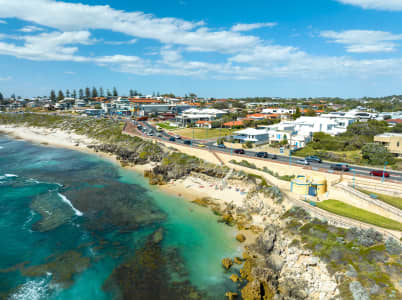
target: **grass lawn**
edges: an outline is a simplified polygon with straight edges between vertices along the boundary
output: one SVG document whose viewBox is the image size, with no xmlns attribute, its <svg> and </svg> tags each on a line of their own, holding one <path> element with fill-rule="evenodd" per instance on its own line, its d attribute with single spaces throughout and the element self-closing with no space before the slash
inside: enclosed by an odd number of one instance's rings
<svg viewBox="0 0 402 300">
<path fill-rule="evenodd" d="M 171 126 L 167 123 L 158 123 L 155 125 L 159 126 L 164 129 L 168 130 L 172 130 L 177 129 L 177 127 Z"/>
<path fill-rule="evenodd" d="M 402 224 L 398 222 L 384 217 L 345 203 L 337 200 L 324 200 L 326 201 L 316 203 L 319 208 L 320 208 L 339 215 L 342 216 L 347 217 L 366 223 L 389 229 L 402 231 Z"/>
<path fill-rule="evenodd" d="M 222 137 L 229 135 L 233 132 L 238 130 L 239 129 L 217 128 L 208 129 L 202 128 L 185 128 L 183 129 L 179 129 L 175 130 L 175 133 L 182 136 L 190 138 L 193 138 L 193 129 L 194 131 L 194 138 L 197 139 L 208 139 Z"/>
<path fill-rule="evenodd" d="M 379 200 L 380 200 L 400 209 L 402 209 L 402 198 L 398 197 L 392 196 L 387 195 L 373 192 L 362 189 L 358 189 L 359 191 L 364 193 L 370 196 L 372 194 L 378 197 L 376 198 Z"/>
</svg>

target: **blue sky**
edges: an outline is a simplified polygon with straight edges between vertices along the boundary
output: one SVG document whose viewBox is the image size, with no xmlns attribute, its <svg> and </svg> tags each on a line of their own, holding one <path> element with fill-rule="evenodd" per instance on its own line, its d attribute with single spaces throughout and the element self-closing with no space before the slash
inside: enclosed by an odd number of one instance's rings
<svg viewBox="0 0 402 300">
<path fill-rule="evenodd" d="M 402 93 L 402 0 L 257 0 L 241 1 L 149 0 L 145 1 L 107 0 L 71 0 L 67 1 L 45 0 L 0 0 L 0 91 L 7 95 L 14 93 L 23 96 L 48 95 L 51 89 L 76 89 L 88 86 L 111 88 L 115 85 L 122 94 L 133 88 L 147 94 L 154 92 L 172 92 L 180 96 L 190 92 L 207 97 L 234 97 L 259 96 L 304 97 L 335 96 L 347 97 L 380 96 Z"/>
</svg>

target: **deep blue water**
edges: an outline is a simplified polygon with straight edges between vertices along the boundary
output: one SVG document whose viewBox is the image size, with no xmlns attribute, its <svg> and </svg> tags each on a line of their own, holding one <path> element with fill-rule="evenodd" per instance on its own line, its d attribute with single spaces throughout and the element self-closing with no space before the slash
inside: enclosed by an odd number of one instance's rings
<svg viewBox="0 0 402 300">
<path fill-rule="evenodd" d="M 117 298 L 144 299 L 141 295 L 145 295 L 149 298 L 159 298 L 154 291 L 160 289 L 162 295 L 167 288 L 178 285 L 182 289 L 171 293 L 186 300 L 188 288 L 194 289 L 206 298 L 223 299 L 225 291 L 237 289 L 220 266 L 221 258 L 238 254 L 239 249 L 232 229 L 217 222 L 217 218 L 207 209 L 196 206 L 183 199 L 167 195 L 150 186 L 142 176 L 98 157 L 70 150 L 40 146 L 0 135 L 0 299 L 113 299 Z M 136 270 L 135 283 L 129 287 L 130 297 L 123 293 L 129 263 Z M 163 237 L 160 247 L 149 243 L 153 232 L 163 229 Z M 148 252 L 160 267 L 156 269 L 144 267 L 148 261 Z M 150 285 L 142 281 L 153 281 Z"/>
</svg>

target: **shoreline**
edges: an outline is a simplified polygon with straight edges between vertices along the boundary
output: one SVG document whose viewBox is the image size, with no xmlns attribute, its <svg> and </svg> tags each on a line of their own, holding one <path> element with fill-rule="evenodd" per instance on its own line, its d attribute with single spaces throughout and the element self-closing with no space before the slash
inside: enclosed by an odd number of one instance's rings
<svg viewBox="0 0 402 300">
<path fill-rule="evenodd" d="M 85 136 L 56 129 L 50 129 L 39 127 L 32 127 L 0 125 L 0 134 L 3 133 L 8 136 L 15 139 L 19 139 L 43 146 L 62 148 L 97 156 L 106 160 L 120 167 L 137 173 L 144 177 L 144 171 L 149 170 L 154 166 L 150 163 L 143 165 L 129 165 L 123 166 L 115 155 L 95 150 L 87 147 L 89 145 L 101 143 Z M 196 200 L 206 198 L 211 199 L 214 205 L 218 205 L 222 208 L 229 203 L 226 199 L 228 198 L 237 202 L 241 202 L 246 195 L 240 195 L 240 187 L 238 192 L 236 187 L 219 191 L 213 188 L 211 184 L 199 178 L 190 175 L 183 179 L 171 181 L 164 185 L 158 185 L 154 187 L 164 193 L 185 200 L 183 201 L 191 202 L 197 205 Z M 236 229 L 237 234 L 242 234 L 247 238 L 244 242 L 239 244 L 242 253 L 247 247 L 255 241 L 257 234 L 249 230 L 240 230 Z M 211 206 L 207 205 L 210 211 L 214 212 Z M 219 185 L 216 181 L 215 188 Z"/>
</svg>

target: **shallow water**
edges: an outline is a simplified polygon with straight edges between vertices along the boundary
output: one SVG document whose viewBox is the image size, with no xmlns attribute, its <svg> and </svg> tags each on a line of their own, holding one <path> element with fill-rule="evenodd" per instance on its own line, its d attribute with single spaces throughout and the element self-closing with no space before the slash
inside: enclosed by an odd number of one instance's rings
<svg viewBox="0 0 402 300">
<path fill-rule="evenodd" d="M 21 299 L 115 299 L 128 284 L 118 276 L 123 269 L 131 267 L 138 272 L 138 256 L 152 252 L 147 241 L 158 228 L 162 228 L 163 238 L 156 248 L 161 248 L 157 255 L 158 270 L 166 276 L 158 281 L 151 267 L 142 271 L 150 277 L 152 289 L 163 289 L 180 281 L 180 289 L 171 293 L 185 299 L 187 290 L 196 290 L 203 298 L 224 299 L 224 291 L 237 289 L 222 269 L 220 261 L 224 257 L 238 255 L 240 250 L 239 245 L 234 238 L 235 232 L 230 228 L 217 222 L 217 217 L 205 208 L 199 207 L 185 200 L 165 194 L 150 186 L 141 175 L 119 167 L 110 162 L 98 157 L 65 149 L 43 147 L 0 135 L 0 298 Z M 131 299 L 139 299 L 133 295 Z"/>
</svg>

